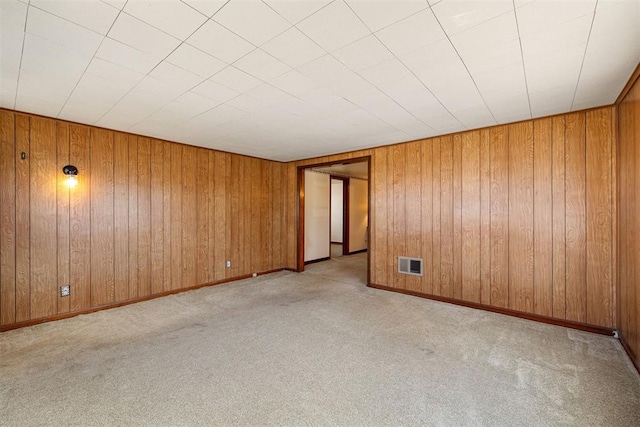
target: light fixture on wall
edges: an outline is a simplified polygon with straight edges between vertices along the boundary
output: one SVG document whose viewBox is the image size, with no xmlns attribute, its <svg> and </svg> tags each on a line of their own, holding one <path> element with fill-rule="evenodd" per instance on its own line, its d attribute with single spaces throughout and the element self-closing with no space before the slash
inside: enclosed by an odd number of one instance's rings
<svg viewBox="0 0 640 427">
<path fill-rule="evenodd" d="M 62 168 L 63 174 L 67 175 L 67 179 L 65 181 L 65 185 L 69 188 L 74 188 L 77 186 L 78 182 L 77 178 L 78 172 L 78 168 L 72 165 L 67 165 Z"/>
</svg>

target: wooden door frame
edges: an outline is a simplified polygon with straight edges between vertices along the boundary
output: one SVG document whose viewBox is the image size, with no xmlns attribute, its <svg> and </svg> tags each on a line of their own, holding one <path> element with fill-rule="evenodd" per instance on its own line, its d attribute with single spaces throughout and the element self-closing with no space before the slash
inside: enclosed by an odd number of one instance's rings
<svg viewBox="0 0 640 427">
<path fill-rule="evenodd" d="M 330 175 L 330 185 L 332 180 L 338 180 L 342 181 L 343 185 L 343 220 L 342 218 L 343 225 L 342 230 L 343 236 L 342 241 L 343 255 L 349 255 L 349 192 L 350 178 L 333 175 Z M 330 224 L 330 246 L 331 244 L 331 222 Z M 332 196 L 331 187 L 330 188 L 330 197 Z M 330 200 L 330 214 L 331 212 L 331 198 Z"/>
<path fill-rule="evenodd" d="M 371 269 L 371 243 L 370 234 L 372 219 L 372 205 L 371 200 L 372 187 L 371 183 L 372 169 L 372 162 L 371 155 L 360 157 L 333 161 L 310 164 L 297 167 L 297 190 L 298 196 L 296 201 L 297 207 L 296 223 L 297 237 L 297 253 L 296 272 L 304 272 L 304 193 L 305 185 L 304 174 L 305 170 L 317 167 L 329 166 L 337 164 L 347 164 L 367 162 L 368 166 L 368 192 L 368 209 L 367 246 L 367 285 L 370 285 Z"/>
</svg>

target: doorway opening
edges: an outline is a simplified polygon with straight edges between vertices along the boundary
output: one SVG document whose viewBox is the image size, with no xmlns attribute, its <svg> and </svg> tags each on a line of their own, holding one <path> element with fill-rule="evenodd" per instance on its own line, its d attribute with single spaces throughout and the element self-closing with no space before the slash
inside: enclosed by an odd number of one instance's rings
<svg viewBox="0 0 640 427">
<path fill-rule="evenodd" d="M 297 271 L 302 272 L 307 264 L 336 259 L 343 256 L 366 253 L 367 285 L 370 277 L 369 222 L 371 217 L 370 198 L 370 189 L 371 163 L 370 156 L 298 167 L 298 211 L 297 226 L 298 232 Z"/>
</svg>

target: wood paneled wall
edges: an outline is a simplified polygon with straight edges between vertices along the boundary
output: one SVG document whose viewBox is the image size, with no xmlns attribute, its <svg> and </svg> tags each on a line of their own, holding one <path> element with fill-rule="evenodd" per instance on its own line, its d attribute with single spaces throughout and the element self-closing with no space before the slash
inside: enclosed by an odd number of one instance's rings
<svg viewBox="0 0 640 427">
<path fill-rule="evenodd" d="M 623 341 L 636 366 L 640 371 L 640 187 L 640 81 L 636 80 L 631 89 L 623 99 L 618 108 L 619 138 L 619 154 L 618 159 L 619 175 L 619 232 L 618 236 L 619 266 L 619 314 L 618 328 Z"/>
<path fill-rule="evenodd" d="M 4 110 L 0 112 L 0 327 L 132 300 L 203 284 L 281 268 L 284 264 L 281 245 L 283 230 L 283 164 L 173 143 Z M 79 168 L 79 185 L 73 189 L 65 188 L 62 167 L 69 162 Z M 71 284 L 71 296 L 59 297 L 59 286 Z M 232 268 L 225 268 L 225 260 L 232 260 Z"/>
<path fill-rule="evenodd" d="M 340 155 L 305 160 L 288 164 L 286 174 L 286 259 L 288 268 L 296 267 L 296 167 L 372 155 L 371 190 L 372 216 L 370 226 L 371 282 L 383 286 L 613 329 L 615 322 L 614 268 L 615 264 L 615 107 L 601 108 Z M 397 256 L 423 257 L 425 275 L 420 277 L 397 274 Z"/>
</svg>

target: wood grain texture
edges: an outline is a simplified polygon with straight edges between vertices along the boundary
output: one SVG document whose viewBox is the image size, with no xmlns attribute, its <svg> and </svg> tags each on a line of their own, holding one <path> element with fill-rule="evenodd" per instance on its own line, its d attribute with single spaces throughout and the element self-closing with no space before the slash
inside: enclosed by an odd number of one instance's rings
<svg viewBox="0 0 640 427">
<path fill-rule="evenodd" d="M 534 175 L 533 187 L 534 191 L 534 199 L 533 203 L 534 215 L 534 280 L 533 284 L 534 296 L 534 313 L 546 316 L 552 316 L 553 312 L 553 203 L 552 196 L 553 192 L 552 183 L 552 118 L 547 118 L 534 122 L 534 163 L 533 167 Z"/>
<path fill-rule="evenodd" d="M 586 322 L 586 200 L 585 117 L 580 112 L 566 116 L 565 143 L 565 152 L 566 232 L 566 319 L 579 322 Z"/>
<path fill-rule="evenodd" d="M 392 154 L 390 158 L 393 175 L 393 242 L 394 265 L 397 264 L 397 257 L 402 256 L 410 256 L 407 252 L 406 206 L 406 184 L 405 180 L 406 172 L 405 168 L 407 163 L 406 150 L 406 145 L 397 145 L 392 147 Z M 394 272 L 393 279 L 395 286 L 402 289 L 406 289 L 406 275 L 398 274 L 397 267 L 392 270 Z"/>
<path fill-rule="evenodd" d="M 163 198 L 163 283 L 162 288 L 164 292 L 172 290 L 172 212 L 172 146 L 176 145 L 165 141 L 163 144 L 163 180 L 162 184 L 163 188 L 162 192 Z"/>
<path fill-rule="evenodd" d="M 490 156 L 491 130 L 485 129 L 480 132 L 480 152 L 479 157 L 480 165 L 479 169 L 480 175 L 480 288 L 480 301 L 482 304 L 489 305 L 491 300 L 491 169 Z"/>
<path fill-rule="evenodd" d="M 422 163 L 420 160 L 422 155 L 420 142 L 414 142 L 406 145 L 406 159 L 415 159 L 412 161 L 407 161 L 407 166 L 405 172 L 405 205 L 406 209 L 405 213 L 406 231 L 406 252 L 409 257 L 422 258 L 422 214 L 421 210 L 422 190 Z M 420 291 L 422 288 L 422 277 L 418 276 L 407 276 L 405 284 L 407 290 Z"/>
<path fill-rule="evenodd" d="M 171 289 L 180 289 L 183 285 L 182 278 L 183 268 L 182 257 L 183 259 L 182 246 L 182 229 L 183 223 L 182 216 L 183 210 L 182 205 L 183 183 L 182 185 L 183 163 L 183 146 L 175 144 L 171 148 L 171 209 L 170 213 L 171 219 Z"/>
<path fill-rule="evenodd" d="M 139 265 L 138 252 L 138 140 L 137 136 L 130 135 L 128 139 L 129 147 L 129 177 L 128 200 L 129 220 L 128 218 L 129 236 L 129 265 L 128 298 L 131 299 L 139 297 L 139 292 L 138 288 L 139 280 L 138 263 Z"/>
<path fill-rule="evenodd" d="M 228 204 L 226 199 L 227 191 L 227 176 L 229 176 L 229 166 L 230 156 L 225 153 L 216 152 L 214 155 L 214 215 L 213 223 L 214 227 L 214 238 L 216 242 L 214 250 L 214 280 L 222 280 L 225 276 L 225 262 L 227 255 L 227 248 L 229 244 L 227 237 L 228 222 L 227 215 L 227 208 Z"/>
<path fill-rule="evenodd" d="M 113 132 L 101 129 L 91 129 L 90 159 L 91 165 L 91 185 L 90 189 L 91 221 L 91 306 L 98 306 L 114 302 L 115 291 L 114 276 L 114 193 L 114 159 Z"/>
<path fill-rule="evenodd" d="M 91 213 L 90 200 L 91 178 L 90 172 L 83 174 L 79 171 L 89 172 L 91 168 L 90 149 L 90 128 L 77 125 L 70 125 L 70 162 L 79 169 L 78 184 L 70 193 L 70 282 L 71 286 L 70 301 L 70 311 L 77 311 L 91 307 Z"/>
<path fill-rule="evenodd" d="M 138 137 L 138 148 L 137 169 L 138 177 L 137 181 L 138 203 L 138 229 L 138 296 L 146 296 L 151 295 L 151 273 L 150 269 L 151 253 L 151 184 L 150 161 L 151 154 L 150 139 Z"/>
<path fill-rule="evenodd" d="M 70 253 L 70 191 L 65 184 L 64 176 L 56 171 L 57 183 L 57 250 L 57 279 L 56 288 L 70 283 L 69 261 Z M 60 168 L 65 165 L 69 164 L 69 124 L 62 122 L 56 122 L 56 166 Z M 56 304 L 57 310 L 57 314 L 67 313 L 70 309 L 70 301 L 69 297 L 62 297 L 58 291 Z"/>
<path fill-rule="evenodd" d="M 453 297 L 457 299 L 463 299 L 462 288 L 462 274 L 463 252 L 462 219 L 463 215 L 462 194 L 462 139 L 464 134 L 455 134 L 453 137 L 453 281 Z"/>
<path fill-rule="evenodd" d="M 164 291 L 164 239 L 165 232 L 164 209 L 164 150 L 163 141 L 152 139 L 150 143 L 150 218 L 151 224 L 150 271 L 150 294 L 156 294 Z"/>
<path fill-rule="evenodd" d="M 202 149 L 196 149 L 196 185 L 195 192 L 197 196 L 196 203 L 196 247 L 195 256 L 196 266 L 195 270 L 196 274 L 196 283 L 206 283 L 209 279 L 209 225 L 210 221 L 209 216 L 209 205 L 210 201 L 209 186 L 209 159 L 208 150 Z"/>
<path fill-rule="evenodd" d="M 0 325 L 14 324 L 16 316 L 16 190 L 16 163 L 20 157 L 16 149 L 16 118 L 14 113 L 0 110 L 0 184 L 0 232 Z"/>
<path fill-rule="evenodd" d="M 56 231 L 57 226 L 56 205 L 57 186 L 56 173 L 56 128 L 54 120 L 32 117 L 30 131 L 29 193 L 30 191 L 29 210 L 30 225 L 29 230 L 29 258 L 30 270 L 28 291 L 30 295 L 30 318 L 44 317 L 56 314 L 57 310 L 57 254 Z"/>
<path fill-rule="evenodd" d="M 421 172 L 421 177 L 422 195 L 420 200 L 421 212 L 422 253 L 423 263 L 423 279 L 422 277 L 420 292 L 430 294 L 433 292 L 433 237 L 434 233 L 433 220 L 433 211 L 434 207 L 432 202 L 433 198 L 433 152 L 432 141 L 425 141 L 421 148 L 420 158 L 422 159 Z"/>
<path fill-rule="evenodd" d="M 462 271 L 461 282 L 461 299 L 474 302 L 480 302 L 481 292 L 481 277 L 480 273 L 481 253 L 481 236 L 480 223 L 481 219 L 480 162 L 480 131 L 462 133 L 461 162 L 461 266 Z"/>
<path fill-rule="evenodd" d="M 505 308 L 509 306 L 509 191 L 509 144 L 508 139 L 509 127 L 504 126 L 491 129 L 492 135 L 490 149 L 490 168 L 491 178 L 490 189 L 491 193 L 490 198 L 490 221 L 491 269 L 490 302 L 493 306 Z"/>
<path fill-rule="evenodd" d="M 565 116 L 552 117 L 552 222 L 553 250 L 552 260 L 553 296 L 552 317 L 566 319 L 566 224 L 565 153 Z"/>
<path fill-rule="evenodd" d="M 129 289 L 129 208 L 129 152 L 128 135 L 119 132 L 114 134 L 114 250 L 115 254 L 114 261 L 114 301 L 123 301 L 128 299 Z"/>
<path fill-rule="evenodd" d="M 454 239 L 454 205 L 453 182 L 453 139 L 450 137 L 441 137 L 440 142 L 440 218 L 441 223 L 440 228 L 440 296 L 453 297 Z"/>
<path fill-rule="evenodd" d="M 433 225 L 432 254 L 432 293 L 435 295 L 442 295 L 441 282 L 442 282 L 441 273 L 441 245 L 442 239 L 441 232 L 441 209 L 442 211 L 441 200 L 442 193 L 441 184 L 441 138 L 434 138 L 432 141 L 432 166 L 433 214 L 432 221 Z"/>
<path fill-rule="evenodd" d="M 16 238 L 15 257 L 15 321 L 19 322 L 31 319 L 30 272 L 30 199 L 31 195 L 30 188 L 30 164 L 31 160 L 30 145 L 30 116 L 18 114 L 16 118 L 15 130 L 16 134 L 16 156 L 15 197 L 15 216 L 16 225 L 15 234 Z M 26 156 L 24 160 L 19 156 L 24 152 Z"/>
</svg>

